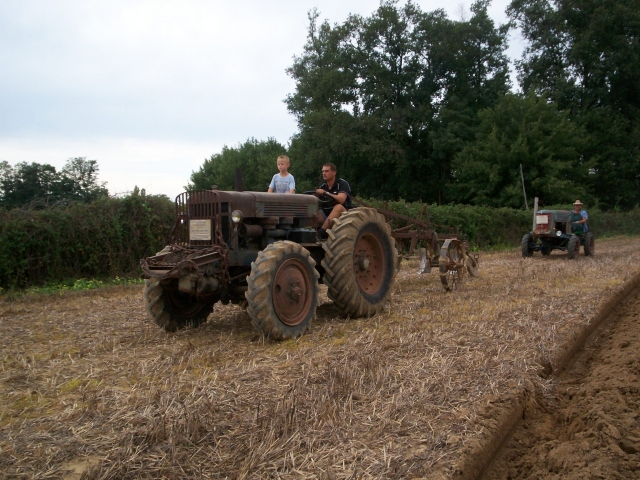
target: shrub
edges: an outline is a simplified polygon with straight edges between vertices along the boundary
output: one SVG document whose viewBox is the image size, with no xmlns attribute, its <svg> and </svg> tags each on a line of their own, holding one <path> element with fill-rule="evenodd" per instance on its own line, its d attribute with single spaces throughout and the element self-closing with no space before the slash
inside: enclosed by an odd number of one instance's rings
<svg viewBox="0 0 640 480">
<path fill-rule="evenodd" d="M 111 277 L 138 274 L 139 260 L 156 252 L 168 243 L 170 230 L 174 219 L 174 207 L 167 197 L 150 195 L 136 189 L 131 196 L 123 198 L 105 198 L 89 204 L 79 203 L 41 210 L 14 209 L 0 212 L 0 288 L 20 288 L 73 278 Z"/>
</svg>

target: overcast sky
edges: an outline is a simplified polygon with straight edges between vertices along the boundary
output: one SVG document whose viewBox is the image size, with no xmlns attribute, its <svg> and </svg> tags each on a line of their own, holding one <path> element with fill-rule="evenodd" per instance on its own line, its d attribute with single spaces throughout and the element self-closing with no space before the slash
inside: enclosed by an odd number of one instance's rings
<svg viewBox="0 0 640 480">
<path fill-rule="evenodd" d="M 251 137 L 261 140 L 273 137 L 285 145 L 296 131 L 296 121 L 287 111 L 283 100 L 296 86 L 284 70 L 293 64 L 292 57 L 301 53 L 306 40 L 309 10 L 316 6 L 322 17 L 333 23 L 342 23 L 350 12 L 368 16 L 378 8 L 380 0 L 296 0 L 174 1 L 0 0 L 0 158 L 14 165 L 21 161 L 47 163 L 60 169 L 71 156 L 98 160 L 101 181 L 106 181 L 111 194 L 127 193 L 136 185 L 150 193 L 173 197 L 182 191 L 192 172 L 224 145 L 235 146 Z M 451 18 L 459 19 L 461 11 L 470 9 L 471 1 L 415 0 L 424 12 L 443 7 Z M 506 0 L 494 0 L 489 10 L 496 23 L 505 23 Z M 522 49 L 521 41 L 512 37 L 509 55 L 518 58 Z"/>
</svg>

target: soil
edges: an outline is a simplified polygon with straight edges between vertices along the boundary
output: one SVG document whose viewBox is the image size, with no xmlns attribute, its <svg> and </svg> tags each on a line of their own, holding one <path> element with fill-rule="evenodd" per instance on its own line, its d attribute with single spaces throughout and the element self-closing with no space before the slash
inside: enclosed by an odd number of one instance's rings
<svg viewBox="0 0 640 480">
<path fill-rule="evenodd" d="M 620 304 L 600 328 L 596 330 L 583 349 L 564 372 L 554 379 L 548 394 L 539 397 L 533 408 L 526 411 L 525 417 L 491 468 L 483 478 L 487 480 L 506 479 L 621 479 L 640 478 L 640 289 L 636 291 Z"/>
<path fill-rule="evenodd" d="M 436 271 L 418 276 L 418 260 L 403 261 L 393 288 L 391 305 L 373 318 L 351 319 L 340 314 L 321 287 L 317 316 L 308 335 L 282 342 L 269 341 L 256 333 L 246 312 L 237 306 L 217 304 L 207 323 L 169 335 L 154 325 L 145 312 L 141 288 L 103 288 L 93 291 L 0 300 L 0 478 L 97 480 L 121 478 L 152 479 L 204 478 L 283 479 L 475 478 L 476 466 L 467 460 L 487 458 L 486 448 L 503 428 L 501 420 L 523 391 L 539 392 L 540 405 L 551 412 L 562 400 L 562 389 L 539 373 L 554 364 L 557 352 L 595 319 L 605 303 L 640 274 L 640 238 L 599 239 L 597 255 L 569 261 L 563 252 L 523 259 L 519 250 L 481 253 L 479 278 L 466 278 L 458 291 L 445 292 Z M 597 458 L 590 461 L 591 470 L 609 478 L 615 470 L 620 478 L 634 475 L 632 460 L 618 461 L 613 470 L 600 453 L 635 448 L 636 427 L 634 392 L 606 386 L 604 373 L 598 386 L 570 385 L 584 392 L 586 405 L 595 405 L 594 399 L 619 399 L 607 407 L 557 423 L 571 425 L 577 417 L 570 439 L 579 437 Z M 637 353 L 636 341 L 627 333 L 607 352 Z M 533 459 L 531 469 L 509 467 L 504 475 L 537 477 Z M 539 451 L 547 455 L 565 438 L 558 434 L 542 441 L 553 444 Z M 592 417 L 602 421 L 594 437 L 587 436 Z M 636 362 L 616 369 L 614 379 L 625 369 L 638 368 Z M 561 462 L 555 478 L 568 478 Z M 600 448 L 594 443 L 601 438 L 611 442 Z M 619 387 L 635 386 L 632 382 L 619 380 Z M 623 458 L 634 459 L 639 454 L 625 453 Z M 609 365 L 595 358 L 592 365 Z"/>
</svg>

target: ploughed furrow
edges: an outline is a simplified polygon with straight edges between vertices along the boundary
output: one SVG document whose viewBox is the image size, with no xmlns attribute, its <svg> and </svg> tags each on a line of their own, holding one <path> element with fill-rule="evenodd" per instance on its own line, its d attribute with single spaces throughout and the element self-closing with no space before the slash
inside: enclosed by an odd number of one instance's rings
<svg viewBox="0 0 640 480">
<path fill-rule="evenodd" d="M 611 315 L 594 333 L 574 358 L 566 370 L 553 380 L 551 393 L 537 399 L 535 407 L 526 411 L 526 416 L 482 479 L 588 479 L 595 478 L 618 479 L 640 478 L 640 290 L 637 289 L 616 307 Z"/>
</svg>

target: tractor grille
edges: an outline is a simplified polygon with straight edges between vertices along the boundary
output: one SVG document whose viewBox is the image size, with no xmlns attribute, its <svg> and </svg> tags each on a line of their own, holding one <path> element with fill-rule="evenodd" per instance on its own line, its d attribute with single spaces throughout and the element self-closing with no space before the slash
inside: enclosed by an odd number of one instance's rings
<svg viewBox="0 0 640 480">
<path fill-rule="evenodd" d="M 273 203 L 265 203 L 264 208 L 264 217 L 305 217 L 309 216 L 309 206 L 305 204 L 297 205 L 292 205 Z"/>
<path fill-rule="evenodd" d="M 217 192 L 209 191 L 184 192 L 176 197 L 176 222 L 171 233 L 173 243 L 185 246 L 210 246 L 216 244 L 216 236 L 220 229 L 220 205 Z"/>
<path fill-rule="evenodd" d="M 536 221 L 535 234 L 545 234 L 550 232 L 550 214 L 536 214 Z"/>
</svg>

